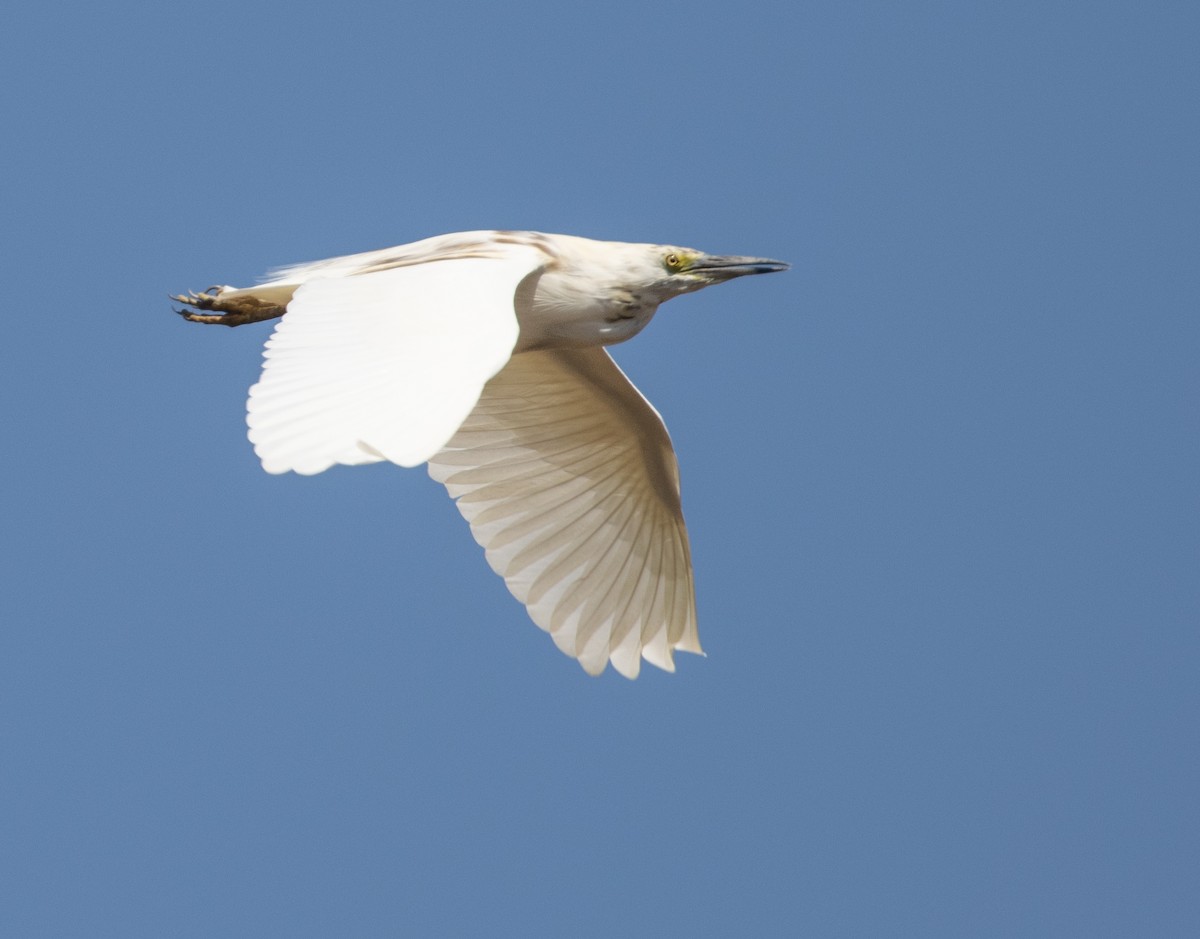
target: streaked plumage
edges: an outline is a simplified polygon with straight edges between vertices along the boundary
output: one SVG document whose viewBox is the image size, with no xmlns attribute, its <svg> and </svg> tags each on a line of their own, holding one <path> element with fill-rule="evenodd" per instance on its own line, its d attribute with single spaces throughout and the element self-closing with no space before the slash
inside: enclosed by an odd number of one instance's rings
<svg viewBox="0 0 1200 939">
<path fill-rule="evenodd" d="M 609 660 L 623 676 L 637 677 L 641 658 L 672 671 L 674 649 L 700 653 L 688 541 L 680 506 L 678 470 L 666 427 L 602 347 L 635 336 L 665 299 L 743 274 L 785 270 L 786 264 L 761 259 L 717 257 L 684 248 L 608 242 L 530 232 L 483 231 L 441 236 L 389 249 L 281 269 L 266 284 L 242 289 L 224 287 L 176 298 L 204 312 L 184 311 L 193 321 L 237 325 L 283 315 L 266 347 L 264 371 L 248 399 L 249 436 L 266 471 L 313 474 L 334 465 L 390 461 L 409 467 L 428 461 L 430 474 L 448 488 L 493 567 L 538 625 L 591 674 L 599 674 Z"/>
</svg>

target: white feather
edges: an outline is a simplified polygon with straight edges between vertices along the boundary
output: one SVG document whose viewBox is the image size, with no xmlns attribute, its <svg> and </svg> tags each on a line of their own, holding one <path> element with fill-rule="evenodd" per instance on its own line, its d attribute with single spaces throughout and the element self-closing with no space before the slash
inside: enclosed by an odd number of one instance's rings
<svg viewBox="0 0 1200 939">
<path fill-rule="evenodd" d="M 602 348 L 541 350 L 516 355 L 487 385 L 476 407 L 447 445 L 429 461 L 429 474 L 446 486 L 485 552 L 489 563 L 563 652 L 578 659 L 588 673 L 600 673 L 608 661 L 625 677 L 637 677 L 642 656 L 663 669 L 673 670 L 672 650 L 699 652 L 690 556 L 680 504 L 677 466 L 667 431 L 660 418 Z"/>
<path fill-rule="evenodd" d="M 267 472 L 318 473 L 336 463 L 355 464 L 386 459 L 404 466 L 417 466 L 443 446 L 473 407 L 486 381 L 506 364 L 520 333 L 512 299 L 521 281 L 544 263 L 544 255 L 530 248 L 512 247 L 500 257 L 454 259 L 346 276 L 326 277 L 317 272 L 297 288 L 285 314 L 267 344 L 262 378 L 250 391 L 248 411 L 249 436 Z"/>
</svg>

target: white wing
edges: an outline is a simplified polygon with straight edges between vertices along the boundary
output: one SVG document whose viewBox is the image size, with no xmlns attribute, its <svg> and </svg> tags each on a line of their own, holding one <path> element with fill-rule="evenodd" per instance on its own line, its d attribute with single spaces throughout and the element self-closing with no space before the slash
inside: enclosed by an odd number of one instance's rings
<svg viewBox="0 0 1200 939">
<path fill-rule="evenodd" d="M 545 264 L 545 255 L 532 247 L 506 246 L 498 257 L 437 260 L 347 276 L 317 277 L 300 284 L 266 347 L 264 370 L 248 401 L 249 436 L 267 472 L 319 473 L 336 463 L 353 464 L 389 460 L 408 467 L 424 462 L 447 442 L 474 406 L 485 383 L 506 364 L 519 335 L 513 297 L 521 280 Z"/>
<path fill-rule="evenodd" d="M 699 653 L 689 546 L 680 505 L 677 465 L 665 425 L 602 347 L 520 352 L 488 383 L 478 404 L 445 448 L 429 460 L 430 475 L 447 486 L 494 569 L 539 626 L 551 634 L 559 648 L 593 674 L 602 672 L 608 660 L 625 677 L 637 677 L 641 655 L 657 666 L 673 672 L 672 649 Z"/>
</svg>

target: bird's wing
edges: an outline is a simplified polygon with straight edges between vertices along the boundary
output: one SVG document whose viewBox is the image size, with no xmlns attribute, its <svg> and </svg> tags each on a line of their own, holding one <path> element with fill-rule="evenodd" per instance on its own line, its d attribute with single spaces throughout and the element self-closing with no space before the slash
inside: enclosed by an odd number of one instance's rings
<svg viewBox="0 0 1200 939">
<path fill-rule="evenodd" d="M 315 278 L 300 284 L 266 347 L 264 370 L 248 401 L 249 436 L 267 472 L 318 473 L 336 463 L 353 464 L 389 460 L 408 467 L 424 462 L 447 442 L 473 408 L 485 383 L 507 363 L 519 333 L 513 298 L 522 280 L 545 264 L 546 256 L 534 248 L 512 245 L 495 257 L 447 259 L 347 276 Z"/>
<path fill-rule="evenodd" d="M 487 385 L 477 405 L 450 442 L 428 462 L 431 476 L 446 485 L 492 565 L 537 624 L 592 675 L 602 672 L 608 660 L 627 678 L 637 677 L 641 655 L 656 666 L 673 672 L 673 649 L 699 653 L 689 544 L 680 505 L 677 462 L 663 421 L 601 347 L 520 352 Z"/>
</svg>

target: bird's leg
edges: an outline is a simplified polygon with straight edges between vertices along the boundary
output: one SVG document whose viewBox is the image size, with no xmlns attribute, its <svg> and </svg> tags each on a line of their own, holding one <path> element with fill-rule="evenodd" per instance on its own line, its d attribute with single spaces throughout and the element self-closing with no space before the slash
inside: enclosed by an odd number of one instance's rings
<svg viewBox="0 0 1200 939">
<path fill-rule="evenodd" d="M 173 295 L 169 298 L 196 309 L 177 309 L 176 312 L 188 321 L 209 324 L 218 324 L 233 327 L 267 320 L 283 316 L 287 306 L 268 302 L 235 290 L 235 296 L 221 296 L 231 288 L 211 287 L 199 293 L 189 292 L 185 295 Z"/>
</svg>

